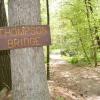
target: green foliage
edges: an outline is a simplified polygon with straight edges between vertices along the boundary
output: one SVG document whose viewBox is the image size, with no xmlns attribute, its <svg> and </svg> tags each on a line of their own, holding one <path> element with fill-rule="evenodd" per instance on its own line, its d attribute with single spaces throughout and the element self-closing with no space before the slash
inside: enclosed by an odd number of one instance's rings
<svg viewBox="0 0 100 100">
<path fill-rule="evenodd" d="M 64 100 L 64 97 L 60 96 L 59 96 L 55 99 L 58 100 Z"/>
<path fill-rule="evenodd" d="M 46 15 L 47 11 L 46 4 L 46 0 L 40 0 L 41 2 L 41 24 L 47 24 L 47 13 Z"/>
<path fill-rule="evenodd" d="M 78 62 L 78 58 L 76 57 L 72 57 L 71 61 L 69 61 L 73 64 L 79 63 Z"/>
<path fill-rule="evenodd" d="M 94 55 L 93 53 L 98 51 L 93 51 L 96 49 L 93 49 L 95 45 L 93 42 L 96 42 L 95 37 L 98 33 L 99 34 L 99 28 L 97 30 L 98 32 L 95 33 L 95 27 L 100 27 L 98 25 L 100 24 L 99 20 L 100 18 L 96 9 L 99 9 L 98 5 L 97 7 L 97 2 L 94 0 L 93 0 L 89 3 L 87 2 L 89 13 L 88 11 L 87 13 L 86 5 L 84 1 L 85 0 L 74 0 L 68 1 L 64 0 L 63 4 L 62 4 L 61 8 L 60 12 L 61 11 L 59 15 L 61 20 L 62 20 L 61 27 L 62 25 L 62 33 L 65 34 L 63 39 L 67 38 L 66 39 L 66 43 L 65 41 L 64 47 L 67 51 L 71 51 L 76 52 L 77 56 L 79 57 L 78 59 L 77 57 L 73 57 L 71 61 L 71 63 L 77 63 L 79 59 L 82 54 L 83 58 L 85 58 L 85 62 L 86 60 L 89 62 L 94 61 L 92 60 L 91 60 Z M 91 6 L 92 12 L 91 11 L 89 7 Z M 87 15 L 87 14 L 88 12 L 88 16 Z M 67 43 L 67 47 L 66 45 Z M 89 19 L 88 17 L 89 16 Z"/>
<path fill-rule="evenodd" d="M 70 62 L 73 63 L 77 63 L 80 61 L 86 62 L 87 63 L 91 63 L 95 61 L 95 59 L 96 57 L 99 62 L 98 49 L 96 48 L 97 44 L 96 36 L 97 34 L 100 38 L 100 9 L 99 5 L 100 1 L 94 0 L 90 0 L 88 3 L 88 0 L 86 0 L 87 1 L 85 5 L 85 1 L 85 0 L 50 0 L 50 16 L 51 20 L 50 22 L 51 26 L 51 30 L 52 42 L 51 50 L 54 49 L 59 49 L 64 50 L 64 51 L 66 55 L 67 53 L 67 58 L 70 58 Z M 43 4 L 42 11 L 42 19 L 43 23 L 46 23 L 46 11 L 45 2 L 46 1 L 42 0 L 42 6 Z M 68 57 L 69 56 L 68 52 L 71 52 L 75 53 L 76 56 L 70 57 Z M 94 53 L 97 53 L 97 58 L 96 55 L 94 57 Z M 88 12 L 87 10 L 88 7 Z"/>
<path fill-rule="evenodd" d="M 97 56 L 97 61 L 100 62 L 100 53 L 98 53 Z"/>
</svg>

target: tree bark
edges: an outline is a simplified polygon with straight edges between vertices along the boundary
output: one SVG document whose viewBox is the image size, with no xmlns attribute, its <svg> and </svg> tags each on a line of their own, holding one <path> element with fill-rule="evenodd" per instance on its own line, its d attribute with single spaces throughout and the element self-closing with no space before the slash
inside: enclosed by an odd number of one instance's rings
<svg viewBox="0 0 100 100">
<path fill-rule="evenodd" d="M 45 69 L 44 58 L 43 52 L 43 48 L 41 47 L 36 47 L 32 48 L 25 48 L 21 49 L 11 50 L 11 65 L 12 77 L 12 81 L 13 99 L 16 100 L 50 100 L 47 84 Z M 9 6 L 8 4 L 9 14 L 9 24 L 10 26 L 25 25 L 36 25 L 40 24 L 40 0 L 9 0 Z"/>
<path fill-rule="evenodd" d="M 4 51 L 0 51 L 0 90 L 5 87 L 9 88 L 10 90 L 11 88 L 11 73 L 10 60 L 10 55 L 9 57 L 10 51 L 8 50 L 2 50 Z M 5 11 L 4 0 L 0 0 L 0 27 L 7 26 L 7 20 Z"/>
<path fill-rule="evenodd" d="M 47 49 L 47 80 L 50 80 L 50 48 L 48 44 Z M 49 6 L 49 0 L 46 0 L 47 13 L 47 25 L 50 25 L 50 19 Z"/>
</svg>

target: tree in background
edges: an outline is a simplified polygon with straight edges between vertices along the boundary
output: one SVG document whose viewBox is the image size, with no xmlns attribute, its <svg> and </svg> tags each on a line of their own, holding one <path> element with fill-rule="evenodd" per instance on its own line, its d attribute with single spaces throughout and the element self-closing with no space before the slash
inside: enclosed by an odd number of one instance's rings
<svg viewBox="0 0 100 100">
<path fill-rule="evenodd" d="M 8 87 L 6 88 L 11 89 L 11 72 L 10 59 L 10 51 L 8 50 L 2 50 L 4 51 L 0 51 L 0 90 L 5 87 Z M 4 0 L 0 0 L 0 27 L 4 27 L 7 26 L 7 22 L 6 15 L 5 11 Z"/>
<path fill-rule="evenodd" d="M 90 63 L 94 62 L 96 67 L 97 65 L 97 52 L 98 54 L 97 47 L 98 41 L 99 39 L 96 40 L 96 36 L 97 38 L 100 36 L 96 34 L 99 34 L 99 24 L 100 20 L 99 22 L 100 17 L 99 17 L 97 12 L 96 9 L 98 8 L 97 3 L 95 0 L 91 1 L 92 0 L 73 0 L 69 1 L 67 0 L 67 1 L 65 0 L 65 1 L 61 7 L 60 20 L 62 20 L 62 22 L 60 25 L 60 27 L 64 28 L 62 29 L 62 33 L 66 34 L 65 36 L 67 41 L 65 43 L 69 44 L 64 48 L 68 49 L 71 48 L 72 50 L 74 46 L 74 51 L 77 52 L 78 58 L 81 56 L 83 57 L 82 59 L 84 58 Z M 71 43 L 66 43 L 69 41 Z"/>
</svg>

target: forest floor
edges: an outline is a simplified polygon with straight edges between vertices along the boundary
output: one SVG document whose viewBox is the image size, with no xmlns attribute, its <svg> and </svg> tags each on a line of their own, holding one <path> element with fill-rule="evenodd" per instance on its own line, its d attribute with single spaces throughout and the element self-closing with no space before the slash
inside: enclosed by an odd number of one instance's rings
<svg viewBox="0 0 100 100">
<path fill-rule="evenodd" d="M 53 100 L 100 100 L 100 66 L 96 67 L 96 68 L 88 66 L 78 66 L 70 64 L 62 59 L 62 58 L 59 54 L 55 54 L 54 56 L 54 54 L 50 56 L 51 60 L 50 67 L 51 80 L 49 81 L 48 82 L 50 93 L 52 98 L 50 99 Z M 12 100 L 11 98 L 12 98 L 11 92 L 7 97 L 5 93 L 6 90 L 4 90 L 3 92 L 4 95 L 1 94 L 2 99 L 0 97 L 0 100 Z"/>
<path fill-rule="evenodd" d="M 63 60 L 62 59 L 60 55 L 51 55 L 51 67 L 50 65 L 51 69 L 50 67 L 51 73 L 51 80 L 47 83 L 49 84 L 49 88 L 52 98 L 52 100 L 100 100 L 100 66 L 99 66 L 96 68 L 87 66 L 83 66 L 79 67 L 79 66 L 72 65 Z"/>
</svg>

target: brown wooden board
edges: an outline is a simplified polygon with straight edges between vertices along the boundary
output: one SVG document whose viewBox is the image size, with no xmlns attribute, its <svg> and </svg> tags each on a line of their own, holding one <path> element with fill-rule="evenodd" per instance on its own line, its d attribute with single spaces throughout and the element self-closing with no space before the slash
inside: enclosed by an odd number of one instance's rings
<svg viewBox="0 0 100 100">
<path fill-rule="evenodd" d="M 8 27 L 1 27 L 0 30 L 0 50 L 5 50 L 14 49 L 21 48 L 32 47 L 36 47 L 45 45 L 49 45 L 51 44 L 50 31 L 49 26 L 47 25 L 37 25 L 35 26 L 24 26 Z"/>
</svg>

